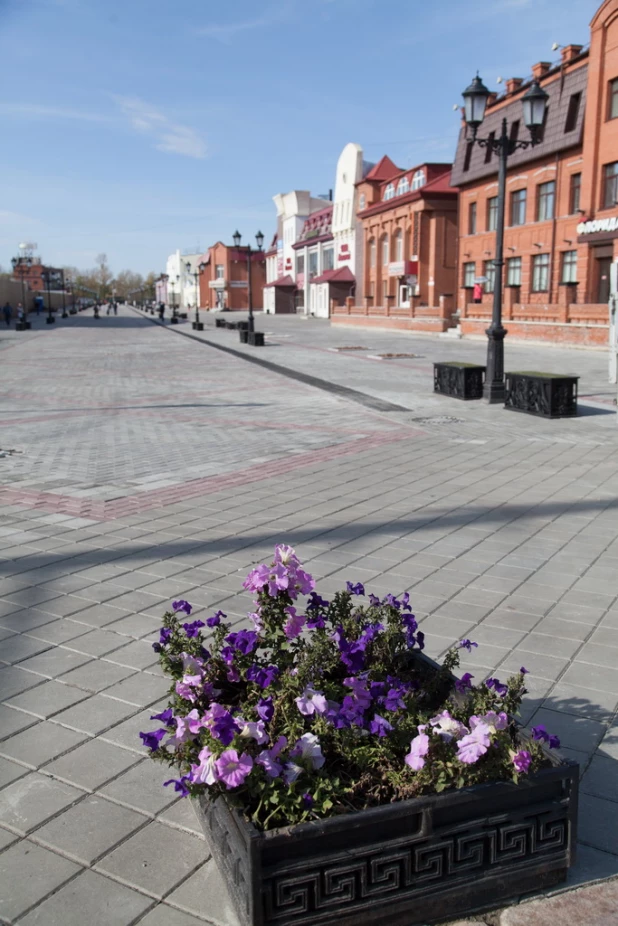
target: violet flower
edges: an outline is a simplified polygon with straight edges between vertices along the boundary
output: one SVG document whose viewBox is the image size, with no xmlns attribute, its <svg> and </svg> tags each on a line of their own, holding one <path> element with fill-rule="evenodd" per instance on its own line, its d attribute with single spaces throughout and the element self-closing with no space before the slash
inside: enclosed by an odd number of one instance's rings
<svg viewBox="0 0 618 926">
<path fill-rule="evenodd" d="M 459 641 L 459 648 L 465 648 L 470 654 L 473 647 L 478 647 L 478 644 L 475 642 L 473 642 L 466 638 Z"/>
<path fill-rule="evenodd" d="M 189 796 L 190 792 L 186 784 L 186 783 L 191 781 L 191 776 L 183 776 L 179 779 L 170 779 L 162 784 L 166 787 L 173 783 L 174 786 L 174 790 L 180 793 L 182 798 Z"/>
<path fill-rule="evenodd" d="M 162 738 L 168 734 L 168 730 L 164 728 L 163 728 L 150 732 L 140 732 L 139 735 L 142 740 L 144 746 L 153 751 L 159 748 Z"/>
<path fill-rule="evenodd" d="M 311 716 L 314 714 L 325 714 L 328 708 L 325 696 L 321 693 L 309 687 L 307 687 L 303 692 L 301 696 L 295 699 L 299 712 L 305 716 Z"/>
<path fill-rule="evenodd" d="M 210 628 L 217 626 L 222 622 L 220 621 L 228 616 L 220 610 L 217 611 L 217 612 L 206 620 L 206 625 Z"/>
<path fill-rule="evenodd" d="M 284 632 L 287 639 L 290 640 L 296 639 L 302 631 L 306 619 L 304 615 L 297 613 L 296 608 L 292 606 L 289 606 L 284 609 L 288 615 L 288 618 L 284 626 Z"/>
<path fill-rule="evenodd" d="M 465 673 L 460 679 L 455 679 L 455 687 L 458 692 L 462 694 L 468 689 L 472 688 L 472 684 L 471 680 L 475 677 L 469 673 Z"/>
<path fill-rule="evenodd" d="M 463 764 L 473 764 L 487 752 L 491 743 L 490 730 L 486 724 L 479 722 L 470 733 L 459 741 L 457 747 L 457 757 Z"/>
<path fill-rule="evenodd" d="M 409 767 L 416 771 L 421 770 L 425 764 L 425 757 L 429 751 L 429 737 L 425 733 L 426 725 L 422 725 L 418 727 L 419 733 L 411 742 L 410 747 L 410 751 L 405 757 L 404 761 Z"/>
<path fill-rule="evenodd" d="M 198 754 L 199 765 L 192 765 L 191 780 L 195 783 L 213 785 L 218 779 L 218 774 L 216 766 L 216 758 L 206 746 Z"/>
<path fill-rule="evenodd" d="M 253 760 L 250 755 L 245 754 L 239 755 L 235 749 L 229 749 L 224 751 L 215 764 L 218 779 L 224 783 L 228 789 L 232 789 L 241 786 L 244 782 L 247 776 L 251 773 L 253 766 Z"/>
<path fill-rule="evenodd" d="M 186 623 L 182 625 L 186 633 L 187 637 L 192 638 L 196 638 L 199 633 L 199 629 L 205 626 L 204 621 L 196 620 L 190 623 Z"/>
<path fill-rule="evenodd" d="M 377 714 L 375 714 L 374 718 L 369 725 L 369 732 L 379 737 L 383 737 L 393 730 L 393 726 L 384 718 Z"/>
<path fill-rule="evenodd" d="M 531 763 L 531 754 L 526 750 L 521 750 L 514 754 L 512 760 L 517 772 L 525 775 L 528 771 Z"/>
<path fill-rule="evenodd" d="M 259 685 L 263 689 L 267 688 L 275 682 L 280 673 L 279 667 L 272 665 L 262 668 L 255 664 L 248 668 L 245 674 L 248 681 L 252 681 Z"/>
<path fill-rule="evenodd" d="M 172 607 L 175 612 L 182 611 L 188 615 L 190 615 L 192 610 L 192 606 L 185 600 L 180 599 L 172 602 Z"/>
<path fill-rule="evenodd" d="M 273 698 L 269 697 L 260 699 L 257 705 L 256 710 L 259 717 L 266 723 L 270 723 L 274 714 Z"/>
<path fill-rule="evenodd" d="M 347 590 L 350 594 L 358 596 L 365 596 L 365 590 L 363 584 L 359 582 L 355 583 L 355 584 L 349 581 L 346 584 Z"/>
<path fill-rule="evenodd" d="M 171 708 L 169 708 L 158 714 L 151 715 L 150 719 L 154 719 L 159 720 L 169 726 L 172 722 L 173 716 L 173 712 Z"/>
<path fill-rule="evenodd" d="M 488 678 L 485 683 L 487 688 L 492 689 L 500 696 L 503 697 L 508 693 L 508 686 L 502 683 L 496 678 Z"/>
<path fill-rule="evenodd" d="M 305 733 L 299 738 L 290 752 L 290 758 L 298 758 L 302 761 L 308 763 L 313 770 L 320 768 L 324 765 L 326 760 L 322 753 L 318 738 L 315 734 Z"/>
</svg>

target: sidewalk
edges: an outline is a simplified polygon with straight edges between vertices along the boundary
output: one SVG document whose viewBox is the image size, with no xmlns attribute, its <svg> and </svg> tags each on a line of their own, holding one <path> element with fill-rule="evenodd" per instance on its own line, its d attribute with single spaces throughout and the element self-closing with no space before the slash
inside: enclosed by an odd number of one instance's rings
<svg viewBox="0 0 618 926">
<path fill-rule="evenodd" d="M 351 579 L 381 593 L 409 590 L 432 656 L 466 635 L 480 645 L 463 665 L 477 680 L 526 666 L 531 672 L 524 720 L 545 723 L 582 767 L 579 859 L 569 878 L 570 888 L 618 875 L 618 525 L 618 429 L 603 354 L 507 346 L 519 366 L 580 371 L 587 413 L 574 420 L 549 422 L 483 405 L 433 397 L 430 363 L 445 356 L 483 357 L 484 344 L 330 329 L 313 321 L 257 319 L 257 328 L 273 332 L 260 358 L 357 391 L 355 399 L 308 385 L 175 333 L 194 333 L 186 323 L 165 331 L 126 308 L 98 323 L 82 314 L 33 333 L 0 333 L 0 449 L 18 451 L 0 459 L 0 775 L 0 921 L 35 926 L 125 926 L 138 922 L 150 926 L 237 926 L 226 891 L 206 852 L 191 806 L 160 786 L 166 770 L 145 759 L 137 734 L 148 727 L 167 690 L 151 648 L 163 612 L 173 597 L 184 597 L 203 613 L 218 607 L 242 623 L 251 601 L 238 593 L 250 565 L 268 558 L 276 541 L 292 543 L 326 595 Z M 422 357 L 377 362 L 327 349 L 336 346 L 367 346 L 370 352 L 409 352 Z M 208 316 L 203 338 L 242 353 L 237 333 L 214 329 Z M 535 909 L 515 905 L 499 926 L 520 926 Z M 573 894 L 569 894 L 569 919 L 588 926 Z M 404 409 L 381 412 L 363 396 Z M 614 881 L 601 886 L 610 898 Z"/>
</svg>

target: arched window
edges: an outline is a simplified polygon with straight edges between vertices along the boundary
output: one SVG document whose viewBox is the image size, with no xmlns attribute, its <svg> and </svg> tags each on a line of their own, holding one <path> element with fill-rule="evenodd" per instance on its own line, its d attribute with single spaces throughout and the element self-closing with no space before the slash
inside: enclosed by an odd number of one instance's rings
<svg viewBox="0 0 618 926">
<path fill-rule="evenodd" d="M 397 195 L 403 195 L 409 191 L 409 180 L 407 176 L 400 178 L 397 187 Z"/>
<path fill-rule="evenodd" d="M 371 268 L 374 268 L 376 265 L 376 244 L 375 239 L 372 238 L 369 242 L 369 263 Z"/>
<path fill-rule="evenodd" d="M 386 186 L 383 197 L 383 200 L 389 200 L 395 196 L 395 188 L 393 183 L 390 183 Z"/>
<path fill-rule="evenodd" d="M 386 266 L 389 262 L 389 242 L 388 235 L 384 235 L 382 239 L 382 264 Z"/>
<path fill-rule="evenodd" d="M 414 190 L 418 189 L 423 186 L 426 182 L 426 177 L 424 169 L 419 169 L 414 173 L 412 181 L 412 189 Z"/>
<path fill-rule="evenodd" d="M 361 211 L 365 209 L 366 201 L 366 197 L 364 193 L 361 193 L 359 197 L 359 211 Z"/>
<path fill-rule="evenodd" d="M 395 260 L 399 262 L 403 260 L 403 234 L 402 229 L 398 229 L 395 235 Z"/>
</svg>

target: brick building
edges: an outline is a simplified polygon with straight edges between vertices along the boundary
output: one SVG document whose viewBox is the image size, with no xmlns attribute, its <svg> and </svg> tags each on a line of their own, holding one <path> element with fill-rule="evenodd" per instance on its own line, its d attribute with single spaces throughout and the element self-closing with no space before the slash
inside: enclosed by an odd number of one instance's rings
<svg viewBox="0 0 618 926">
<path fill-rule="evenodd" d="M 235 311 L 247 311 L 249 306 L 248 297 L 248 261 L 246 248 L 217 242 L 199 259 L 205 266 L 199 277 L 200 308 L 215 309 L 227 309 Z M 251 281 L 253 310 L 262 311 L 262 294 L 266 279 L 266 254 L 262 251 L 253 250 L 251 256 Z"/>
<path fill-rule="evenodd" d="M 348 299 L 345 306 L 333 306 L 333 322 L 341 324 L 358 322 L 358 316 L 365 316 L 364 324 L 413 330 L 443 331 L 452 326 L 457 278 L 457 190 L 450 184 L 451 163 L 424 163 L 402 171 L 385 155 L 357 184 L 358 202 L 358 218 L 362 225 L 361 259 L 357 263 L 357 288 L 355 301 Z"/>
<path fill-rule="evenodd" d="M 50 289 L 54 291 L 63 289 L 64 285 L 64 274 L 62 269 L 43 265 L 40 257 L 33 257 L 29 263 L 24 257 L 17 260 L 13 268 L 12 273 L 13 279 L 24 282 L 28 289 L 32 291 L 41 292 L 48 287 L 43 275 L 47 272 L 51 273 L 50 282 Z"/>
<path fill-rule="evenodd" d="M 540 61 L 531 70 L 549 96 L 541 144 L 517 151 L 509 158 L 505 215 L 504 320 L 510 336 L 594 346 L 607 344 L 610 265 L 618 256 L 618 0 L 605 0 L 592 20 L 589 50 L 580 45 L 566 45 L 556 66 Z M 494 272 L 495 234 L 497 211 L 497 156 L 469 141 L 462 126 L 451 181 L 460 188 L 458 304 L 463 334 L 483 334 L 492 310 Z M 512 136 L 527 137 L 522 117 L 521 98 L 531 83 L 515 77 L 506 81 L 506 93 L 490 100 L 478 135 L 485 137 L 500 133 L 501 120 L 506 117 Z M 483 280 L 484 293 L 480 305 L 472 302 L 472 288 L 476 279 Z"/>
</svg>

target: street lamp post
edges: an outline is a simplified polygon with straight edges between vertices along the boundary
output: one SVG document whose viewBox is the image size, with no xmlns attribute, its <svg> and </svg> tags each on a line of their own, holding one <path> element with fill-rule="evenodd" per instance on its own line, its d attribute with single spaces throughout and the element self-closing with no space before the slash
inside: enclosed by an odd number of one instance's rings
<svg viewBox="0 0 618 926">
<path fill-rule="evenodd" d="M 504 372 L 504 341 L 507 331 L 502 325 L 502 290 L 507 160 L 514 151 L 534 146 L 541 141 L 540 132 L 544 121 L 548 96 L 535 78 L 522 100 L 524 122 L 530 133 L 530 140 L 514 140 L 509 138 L 507 119 L 503 118 L 500 137 L 477 138 L 477 131 L 484 118 L 489 92 L 478 75 L 463 93 L 466 125 L 472 130 L 471 143 L 496 152 L 499 158 L 498 175 L 498 194 L 495 257 L 493 263 L 495 268 L 492 317 L 491 325 L 486 331 L 488 338 L 486 372 L 483 396 L 489 403 L 503 403 L 505 395 Z"/>
<path fill-rule="evenodd" d="M 52 275 L 49 270 L 45 270 L 42 274 L 43 279 L 45 282 L 47 291 L 48 303 L 47 307 L 48 315 L 46 322 L 48 324 L 56 323 L 52 313 L 51 298 L 51 281 Z"/>
<path fill-rule="evenodd" d="M 19 275 L 21 284 L 22 300 L 21 304 L 24 313 L 23 318 L 23 324 L 26 329 L 30 328 L 30 323 L 27 321 L 28 311 L 26 304 L 25 289 L 25 274 L 32 265 L 32 257 L 26 257 L 20 256 L 11 258 L 11 261 L 14 275 L 19 267 Z"/>
<path fill-rule="evenodd" d="M 65 319 L 69 316 L 68 315 L 66 308 L 65 280 L 64 271 L 62 273 L 62 295 L 63 305 L 62 318 Z"/>
<path fill-rule="evenodd" d="M 171 324 L 178 324 L 177 310 L 175 294 L 176 294 L 176 286 L 173 286 L 172 293 L 172 311 Z M 180 275 L 176 275 L 175 281 L 178 285 L 180 281 Z M 180 292 L 180 288 L 178 287 L 178 288 Z"/>
<path fill-rule="evenodd" d="M 196 317 L 195 322 L 191 323 L 194 330 L 202 331 L 204 327 L 200 320 L 199 307 L 200 298 L 199 287 L 199 277 L 204 271 L 206 267 L 206 262 L 199 262 L 198 270 L 191 272 L 191 264 L 188 260 L 185 266 L 187 275 L 193 276 L 195 282 L 196 300 Z"/>
<path fill-rule="evenodd" d="M 247 271 L 248 279 L 247 283 L 248 291 L 248 308 L 249 312 L 248 323 L 248 332 L 254 333 L 254 320 L 253 311 L 251 261 L 251 257 L 253 252 L 251 246 L 247 244 L 246 248 L 247 252 Z M 261 252 L 264 239 L 264 235 L 259 230 L 255 237 L 258 248 L 258 252 Z M 241 235 L 237 230 L 233 236 L 234 245 L 238 250 L 241 246 Z"/>
</svg>

